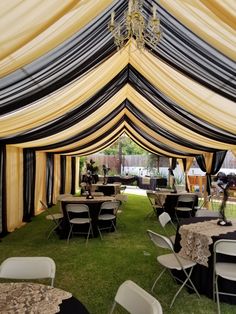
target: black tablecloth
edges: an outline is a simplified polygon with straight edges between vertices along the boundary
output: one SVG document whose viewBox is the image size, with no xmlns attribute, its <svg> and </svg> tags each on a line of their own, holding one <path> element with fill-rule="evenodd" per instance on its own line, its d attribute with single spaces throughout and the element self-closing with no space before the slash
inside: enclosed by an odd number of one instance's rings
<svg viewBox="0 0 236 314">
<path fill-rule="evenodd" d="M 216 236 L 212 237 L 214 243 L 210 245 L 210 251 L 212 254 L 208 260 L 208 267 L 198 264 L 194 267 L 193 272 L 191 278 L 197 289 L 200 294 L 203 294 L 210 298 L 213 298 L 213 245 L 217 240 L 222 239 L 236 239 L 236 232 L 229 232 L 229 233 Z M 233 293 L 236 293 L 236 282 L 232 281 L 225 280 L 219 277 L 218 281 L 219 287 L 219 291 L 225 291 Z M 194 223 L 208 220 L 212 220 L 215 218 L 199 217 L 191 218 L 182 219 L 180 223 L 181 225 L 186 224 Z M 233 304 L 236 304 L 236 297 L 233 297 L 221 295 L 220 298 L 221 301 Z M 177 230 L 175 243 L 174 247 L 176 252 L 180 251 L 181 247 L 180 243 L 181 237 Z M 228 262 L 236 262 L 236 257 L 230 257 L 222 257 L 221 261 Z M 181 276 L 180 272 L 174 274 Z M 221 228 L 227 228 L 226 226 Z"/>
<path fill-rule="evenodd" d="M 139 188 L 149 190 L 156 190 L 158 188 L 164 187 L 163 188 L 167 186 L 167 179 L 165 178 L 160 178 L 150 177 L 150 183 L 148 184 L 143 183 L 143 177 L 138 177 L 138 182 L 137 184 Z"/>
<path fill-rule="evenodd" d="M 136 176 L 108 176 L 107 181 L 107 183 L 121 182 L 121 184 L 126 185 L 131 185 L 136 181 L 137 183 L 138 177 Z"/>
<path fill-rule="evenodd" d="M 114 186 L 104 185 L 102 186 L 98 186 L 96 187 L 96 191 L 102 192 L 105 196 L 110 196 L 116 194 L 115 192 L 115 188 Z"/>
<path fill-rule="evenodd" d="M 71 298 L 64 300 L 60 306 L 60 314 L 89 314 L 88 310 L 85 307 L 79 300 L 74 297 L 71 297 Z"/>
<path fill-rule="evenodd" d="M 98 227 L 97 229 L 98 221 L 98 216 L 100 209 L 101 205 L 104 201 L 99 200 L 99 198 L 94 201 L 95 202 L 90 203 L 86 203 L 86 201 L 83 202 L 88 205 L 89 209 L 90 216 L 92 220 L 92 224 L 93 234 L 94 238 L 99 236 Z M 62 199 L 61 204 L 64 218 L 60 226 L 60 230 L 58 230 L 58 233 L 61 239 L 63 239 L 67 238 L 69 232 L 70 226 L 66 210 L 66 205 L 75 203 L 76 205 L 76 200 L 74 201 L 63 201 Z M 88 228 L 88 226 L 84 225 L 80 225 L 79 227 L 81 231 L 86 230 L 84 231 L 88 230 L 83 228 Z M 98 224 L 103 226 L 108 224 L 110 222 L 103 221 L 105 222 L 98 222 L 100 223 Z M 116 218 L 112 223 L 116 224 Z M 112 233 L 114 230 L 112 227 L 110 230 Z M 75 231 L 77 226 L 76 225 L 74 229 Z"/>
</svg>

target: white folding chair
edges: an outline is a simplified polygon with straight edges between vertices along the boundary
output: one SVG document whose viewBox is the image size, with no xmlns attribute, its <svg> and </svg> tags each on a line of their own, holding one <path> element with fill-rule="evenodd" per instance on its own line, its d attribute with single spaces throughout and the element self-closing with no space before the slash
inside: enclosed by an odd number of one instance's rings
<svg viewBox="0 0 236 314">
<path fill-rule="evenodd" d="M 173 245 L 169 238 L 162 235 L 156 233 L 150 230 L 147 231 L 147 232 L 151 240 L 157 247 L 169 249 L 172 253 L 157 256 L 157 260 L 164 268 L 160 274 L 156 279 L 152 287 L 151 291 L 153 292 L 155 286 L 158 281 L 162 276 L 167 269 L 174 279 L 182 283 L 182 284 L 174 296 L 171 302 L 170 307 L 171 308 L 176 298 L 179 294 L 185 285 L 194 290 L 200 299 L 200 296 L 190 277 L 192 273 L 193 268 L 196 264 L 196 262 L 183 258 L 174 252 Z M 172 274 L 171 270 L 182 270 L 187 278 L 183 281 Z M 185 271 L 189 268 L 189 272 Z M 190 285 L 187 285 L 189 281 Z"/>
<path fill-rule="evenodd" d="M 220 304 L 219 295 L 221 295 L 236 296 L 236 294 L 231 293 L 227 292 L 219 291 L 218 284 L 218 277 L 221 277 L 227 280 L 236 281 L 236 263 L 232 263 L 222 262 L 217 261 L 217 256 L 218 258 L 220 254 L 231 256 L 236 256 L 236 240 L 224 239 L 220 239 L 214 243 L 213 251 L 214 253 L 214 261 L 213 282 L 213 297 L 215 301 L 215 296 L 216 294 L 218 313 L 220 314 Z"/>
<path fill-rule="evenodd" d="M 85 234 L 87 235 L 86 240 L 86 245 L 87 247 L 88 239 L 90 235 L 90 233 L 93 237 L 92 222 L 91 224 L 92 221 L 90 217 L 89 207 L 85 204 L 67 204 L 66 207 L 67 214 L 70 225 L 70 229 L 68 234 L 67 241 L 69 243 L 70 236 L 76 233 L 79 234 Z M 87 232 L 78 230 L 79 231 L 73 231 L 73 229 L 75 225 L 79 226 L 80 225 L 88 225 L 88 230 Z"/>
<path fill-rule="evenodd" d="M 176 228 L 170 216 L 167 212 L 163 212 L 158 218 L 160 223 L 163 228 L 165 232 L 167 237 L 168 237 L 174 245 L 175 242 L 176 232 Z M 170 223 L 175 234 L 170 236 L 168 234 L 166 230 L 166 226 L 169 222 Z"/>
<path fill-rule="evenodd" d="M 52 222 L 51 223 L 50 226 L 49 224 L 47 235 L 47 239 L 49 239 L 51 235 L 56 229 L 60 228 L 61 223 L 63 218 L 63 214 L 61 213 L 52 213 L 51 211 L 44 202 L 40 200 L 40 202 L 43 208 L 46 212 L 47 214 L 46 219 Z"/>
<path fill-rule="evenodd" d="M 53 286 L 55 277 L 56 267 L 54 260 L 48 257 L 10 257 L 3 261 L 0 267 L 0 278 L 8 279 L 27 280 L 42 279 L 51 278 L 51 286 Z"/>
<path fill-rule="evenodd" d="M 153 192 L 147 191 L 146 193 L 152 207 L 152 211 L 147 214 L 146 217 L 147 218 L 153 217 L 151 216 L 157 217 L 158 212 L 161 213 L 162 213 L 164 209 L 163 208 L 162 204 L 158 203 L 159 200 L 156 195 L 155 192 Z"/>
<path fill-rule="evenodd" d="M 190 194 L 186 193 L 178 196 L 177 204 L 175 208 L 175 215 L 177 222 L 179 222 L 179 218 L 178 213 L 180 212 L 184 213 L 182 212 L 188 213 L 189 217 L 193 216 L 192 215 L 192 211 L 194 210 L 194 205 L 196 196 L 194 194 Z"/>
<path fill-rule="evenodd" d="M 119 287 L 117 292 L 115 298 L 110 314 L 113 314 L 116 304 L 120 305 L 131 314 L 163 314 L 161 305 L 158 300 L 151 295 L 131 280 L 128 280 L 123 283 Z"/>
<path fill-rule="evenodd" d="M 110 230 L 113 228 L 116 232 L 115 220 L 117 216 L 117 212 L 120 205 L 120 201 L 108 201 L 102 203 L 99 211 L 97 229 L 98 227 L 99 234 L 101 239 L 102 239 L 102 235 L 101 231 L 104 230 L 108 229 Z"/>
</svg>

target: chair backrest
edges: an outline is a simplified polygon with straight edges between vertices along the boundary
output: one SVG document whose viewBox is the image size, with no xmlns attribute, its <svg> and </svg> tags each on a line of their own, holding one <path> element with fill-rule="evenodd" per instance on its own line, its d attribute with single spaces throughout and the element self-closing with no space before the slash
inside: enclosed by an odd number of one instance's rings
<svg viewBox="0 0 236 314">
<path fill-rule="evenodd" d="M 55 214 L 53 213 L 52 212 L 44 202 L 40 200 L 40 202 L 43 208 L 47 214 L 46 219 L 52 220 L 56 221 Z"/>
<path fill-rule="evenodd" d="M 115 302 L 119 304 L 130 313 L 133 314 L 163 314 L 161 305 L 158 300 L 132 281 L 128 280 L 123 283 L 122 283 L 117 292 L 115 298 Z"/>
<path fill-rule="evenodd" d="M 154 206 L 156 202 L 156 198 L 155 193 L 151 192 L 146 192 L 148 198 L 152 206 Z"/>
<path fill-rule="evenodd" d="M 158 234 L 150 230 L 147 230 L 147 232 L 152 242 L 158 247 L 169 249 L 173 252 L 174 252 L 173 247 L 173 245 L 170 239 L 165 236 Z"/>
<path fill-rule="evenodd" d="M 54 260 L 48 257 L 11 257 L 3 261 L 0 267 L 0 278 L 11 279 L 40 279 L 51 278 L 51 286 L 53 286 L 55 275 L 56 270 L 56 266 Z"/>
<path fill-rule="evenodd" d="M 196 198 L 196 195 L 192 194 L 184 193 L 186 194 L 182 194 L 178 196 L 177 204 L 177 208 L 179 206 L 186 207 L 184 206 L 192 208 L 194 207 L 195 200 Z"/>
<path fill-rule="evenodd" d="M 171 218 L 169 214 L 166 212 L 162 212 L 164 213 L 160 214 L 158 218 L 160 223 L 163 228 L 165 227 L 167 223 L 171 222 Z"/>
<path fill-rule="evenodd" d="M 67 204 L 66 207 L 67 212 L 77 213 L 81 213 L 88 212 L 89 214 L 89 209 L 88 205 L 84 204 Z"/>
<path fill-rule="evenodd" d="M 214 244 L 214 248 L 213 248 L 215 255 L 216 253 L 223 254 L 232 256 L 236 256 L 236 240 L 226 239 L 219 239 L 221 240 L 217 240 Z"/>
<path fill-rule="evenodd" d="M 114 215 L 115 214 L 116 214 L 120 205 L 120 201 L 116 200 L 114 201 L 107 201 L 102 203 L 100 209 L 99 215 L 103 213 L 101 212 L 104 210 L 112 210 Z"/>
</svg>

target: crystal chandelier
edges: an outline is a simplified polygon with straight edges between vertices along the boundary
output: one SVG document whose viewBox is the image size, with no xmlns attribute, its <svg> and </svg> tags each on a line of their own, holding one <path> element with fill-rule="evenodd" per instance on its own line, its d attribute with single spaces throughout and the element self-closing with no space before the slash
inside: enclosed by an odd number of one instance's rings
<svg viewBox="0 0 236 314">
<path fill-rule="evenodd" d="M 112 33 L 114 38 L 114 42 L 116 45 L 118 50 L 122 48 L 128 40 L 132 37 L 136 40 L 138 50 L 139 49 L 144 49 L 146 43 L 152 48 L 156 47 L 163 33 L 160 27 L 160 20 L 157 15 L 157 8 L 156 4 L 153 5 L 152 12 L 152 16 L 146 23 L 142 10 L 142 0 L 129 0 L 128 7 L 128 11 L 125 12 L 123 18 L 117 22 L 115 22 L 115 12 L 111 12 L 111 20 L 109 24 L 109 29 Z"/>
</svg>

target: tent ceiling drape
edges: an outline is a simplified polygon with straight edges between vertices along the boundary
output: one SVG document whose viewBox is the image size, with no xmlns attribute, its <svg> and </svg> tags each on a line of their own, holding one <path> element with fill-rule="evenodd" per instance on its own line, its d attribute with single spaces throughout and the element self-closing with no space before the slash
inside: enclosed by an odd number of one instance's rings
<svg viewBox="0 0 236 314">
<path fill-rule="evenodd" d="M 235 29 L 233 21 L 235 17 L 236 5 L 229 1 L 215 1 L 213 6 L 210 1 L 202 0 L 189 1 L 185 0 L 160 0 L 158 7 L 164 36 L 156 49 L 139 51 L 134 40 L 130 40 L 121 51 L 117 51 L 107 26 L 109 21 L 111 12 L 115 10 L 116 18 L 120 19 L 129 4 L 127 0 L 113 1 L 109 0 L 65 1 L 15 0 L 1 5 L 1 26 L 5 31 L 0 34 L 1 55 L 0 66 L 1 85 L 0 114 L 0 144 L 70 155 L 86 155 L 100 150 L 111 144 L 125 131 L 139 145 L 154 153 L 175 157 L 195 156 L 207 152 L 214 152 L 220 150 L 236 150 L 235 63 Z M 145 0 L 143 10 L 146 19 L 152 13 L 152 6 L 155 1 Z"/>
</svg>

